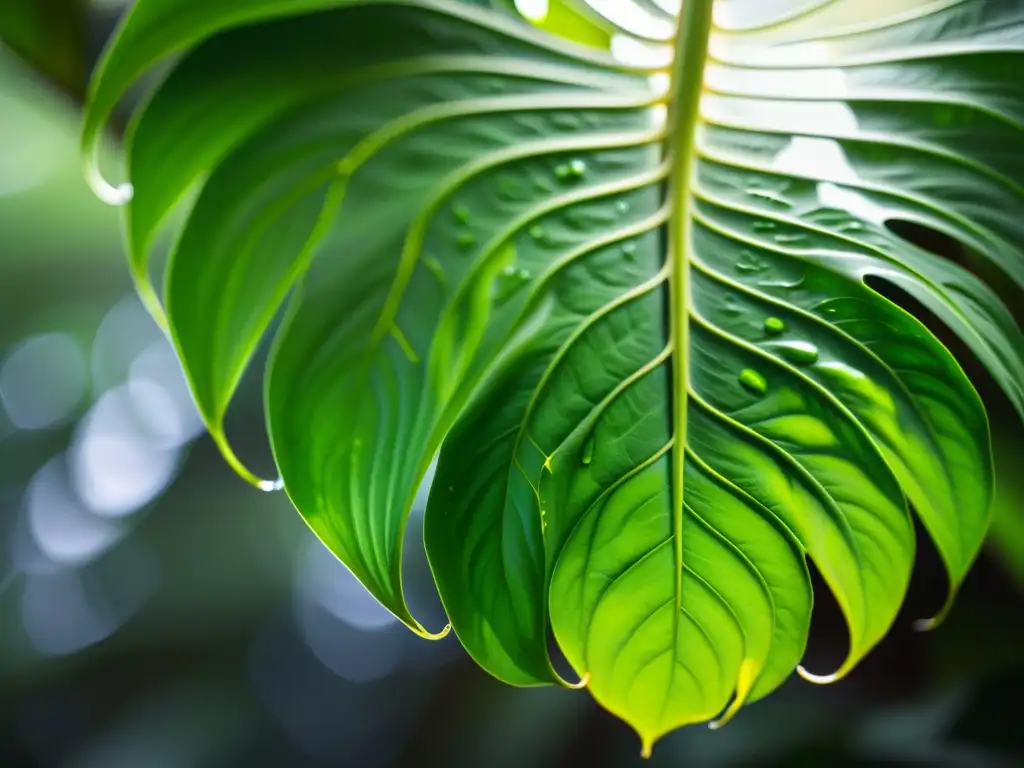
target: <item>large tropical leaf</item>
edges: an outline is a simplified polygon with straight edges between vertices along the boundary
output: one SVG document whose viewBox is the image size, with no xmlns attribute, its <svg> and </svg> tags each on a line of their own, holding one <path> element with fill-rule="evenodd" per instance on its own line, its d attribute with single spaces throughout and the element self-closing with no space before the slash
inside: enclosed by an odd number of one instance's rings
<svg viewBox="0 0 1024 768">
<path fill-rule="evenodd" d="M 982 403 L 955 360 L 922 321 L 943 323 L 985 367 L 1024 413 L 1024 338 L 1005 306 L 1023 295 L 1024 99 L 1015 78 L 1024 61 L 1024 7 L 1014 0 L 684 0 L 598 0 L 519 4 L 537 27 L 497 0 L 140 0 L 123 23 L 94 80 L 85 131 L 86 153 L 123 92 L 151 66 L 177 55 L 173 69 L 132 123 L 127 140 L 133 198 L 127 208 L 129 255 L 139 289 L 174 340 L 201 411 L 230 462 L 266 489 L 232 454 L 222 421 L 242 373 L 286 297 L 265 380 L 269 434 L 284 488 L 309 525 L 381 602 L 415 631 L 429 635 L 406 608 L 401 579 L 401 541 L 411 499 L 432 458 L 441 450 L 424 526 L 429 561 L 455 632 L 480 666 L 514 685 L 562 683 L 548 658 L 548 628 L 594 698 L 637 728 L 646 746 L 679 725 L 719 718 L 772 691 L 796 668 L 811 681 L 840 679 L 886 634 L 903 600 L 915 552 L 910 503 L 947 565 L 951 602 L 986 534 L 991 494 L 990 438 Z M 849 653 L 836 671 L 799 669 L 811 611 L 808 557 L 833 593 L 849 624 Z M 191 207 L 165 270 L 162 302 L 150 281 L 153 238 L 170 212 L 187 198 Z M 939 233 L 956 245 L 939 254 L 914 244 L 916 231 Z M 111 200 L 127 200 L 129 187 L 113 188 L 92 171 L 99 192 Z"/>
</svg>

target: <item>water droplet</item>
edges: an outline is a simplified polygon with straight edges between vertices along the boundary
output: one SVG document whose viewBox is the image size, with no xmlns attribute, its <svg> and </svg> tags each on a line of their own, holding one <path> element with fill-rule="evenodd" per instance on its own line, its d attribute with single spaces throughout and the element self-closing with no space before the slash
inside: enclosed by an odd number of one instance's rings
<svg viewBox="0 0 1024 768">
<path fill-rule="evenodd" d="M 750 188 L 746 190 L 747 195 L 753 198 L 770 202 L 782 207 L 792 207 L 792 203 L 780 194 L 772 190 L 760 188 Z"/>
<path fill-rule="evenodd" d="M 494 300 L 498 303 L 504 302 L 525 285 L 532 277 L 530 271 L 510 265 L 502 269 L 495 284 L 494 293 Z"/>
<path fill-rule="evenodd" d="M 818 359 L 819 354 L 816 346 L 808 342 L 802 341 L 780 342 L 778 348 L 782 356 L 791 362 L 800 365 L 809 365 L 815 363 Z"/>
<path fill-rule="evenodd" d="M 534 241 L 539 242 L 543 241 L 545 237 L 545 231 L 541 224 L 535 224 L 530 228 L 529 233 L 530 236 Z"/>
<path fill-rule="evenodd" d="M 581 456 L 581 462 L 585 465 L 590 465 L 593 459 L 594 445 L 595 442 L 593 437 L 590 437 L 583 446 L 583 450 Z"/>
<path fill-rule="evenodd" d="M 458 204 L 453 206 L 452 210 L 455 217 L 458 222 L 464 224 L 468 223 L 471 217 L 471 213 L 468 207 L 463 204 Z"/>
<path fill-rule="evenodd" d="M 586 163 L 580 159 L 575 159 L 566 164 L 561 164 L 556 167 L 555 172 L 556 178 L 563 181 L 582 179 L 586 173 Z"/>
<path fill-rule="evenodd" d="M 774 240 L 779 244 L 795 244 L 804 240 L 805 236 L 802 234 L 796 233 L 780 233 L 774 236 Z"/>
<path fill-rule="evenodd" d="M 767 383 L 763 375 L 752 369 L 744 369 L 740 374 L 738 378 L 740 384 L 749 391 L 758 395 L 764 395 L 767 391 Z"/>
<path fill-rule="evenodd" d="M 624 214 L 628 212 L 630 207 L 628 202 L 625 200 L 619 200 L 616 204 L 616 211 L 620 214 Z"/>
<path fill-rule="evenodd" d="M 784 332 L 786 328 L 785 322 L 780 318 L 772 316 L 765 319 L 764 324 L 764 328 L 767 333 L 776 335 Z"/>
<path fill-rule="evenodd" d="M 636 242 L 625 242 L 622 247 L 622 252 L 626 259 L 630 261 L 635 260 L 637 248 Z"/>
<path fill-rule="evenodd" d="M 468 250 L 474 246 L 476 242 L 476 237 L 472 232 L 464 231 L 459 234 L 457 240 L 458 247 L 463 250 Z"/>
<path fill-rule="evenodd" d="M 758 220 L 753 223 L 752 227 L 755 232 L 766 232 L 774 230 L 776 227 L 776 223 L 768 220 Z"/>
</svg>

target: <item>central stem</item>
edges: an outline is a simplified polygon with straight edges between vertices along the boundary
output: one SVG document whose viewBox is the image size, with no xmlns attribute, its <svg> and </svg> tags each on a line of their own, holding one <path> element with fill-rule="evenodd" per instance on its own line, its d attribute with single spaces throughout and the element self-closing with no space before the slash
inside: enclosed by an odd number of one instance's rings
<svg viewBox="0 0 1024 768">
<path fill-rule="evenodd" d="M 689 307 L 688 263 L 692 246 L 692 197 L 690 190 L 694 177 L 696 161 L 695 145 L 699 120 L 700 101 L 703 90 L 703 76 L 712 24 L 714 0 L 683 0 L 675 38 L 675 56 L 670 93 L 666 154 L 672 162 L 668 193 L 672 209 L 668 227 L 668 257 L 671 262 L 670 287 L 670 339 L 675 357 L 672 399 L 674 416 L 673 517 L 676 568 L 676 599 L 681 608 L 683 550 L 684 472 L 687 420 L 689 349 L 688 329 Z"/>
</svg>

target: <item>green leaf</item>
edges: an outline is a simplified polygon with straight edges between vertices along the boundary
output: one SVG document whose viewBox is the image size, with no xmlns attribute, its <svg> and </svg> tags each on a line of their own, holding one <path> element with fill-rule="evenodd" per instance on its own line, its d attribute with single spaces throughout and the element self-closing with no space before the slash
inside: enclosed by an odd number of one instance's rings
<svg viewBox="0 0 1024 768">
<path fill-rule="evenodd" d="M 232 454 L 222 423 L 238 381 L 288 295 L 265 376 L 268 431 L 285 490 L 312 529 L 386 607 L 420 635 L 433 636 L 408 610 L 402 588 L 401 548 L 408 508 L 429 464 L 440 453 L 423 531 L 431 568 L 455 633 L 480 665 L 509 684 L 582 686 L 639 732 L 646 752 L 662 734 L 690 722 L 724 723 L 744 704 L 770 693 L 795 669 L 812 682 L 842 679 L 888 631 L 902 603 L 913 563 L 914 537 L 908 501 L 936 545 L 950 577 L 949 600 L 924 627 L 941 621 L 985 538 L 993 492 L 989 433 L 984 406 L 960 367 L 924 323 L 934 317 L 961 339 L 1024 416 L 1024 337 L 1005 305 L 1024 299 L 1022 97 L 1012 77 L 1024 51 L 1024 13 L 1012 0 L 888 0 L 687 1 L 677 19 L 668 0 L 559 2 L 527 22 L 502 0 L 220 0 L 140 0 L 109 47 L 93 84 L 84 137 L 87 152 L 120 95 L 147 69 L 174 54 L 181 58 L 134 119 L 127 139 L 134 196 L 127 209 L 130 261 L 141 293 L 174 340 L 201 411 L 228 460 L 250 481 L 269 489 Z M 836 671 L 813 675 L 800 667 L 812 609 L 808 557 L 833 593 L 850 627 L 849 653 Z M 193 200 L 165 270 L 163 303 L 150 283 L 152 240 L 172 209 Z M 906 221 L 953 238 L 977 273 L 902 236 Z M 549 628 L 581 682 L 561 680 L 548 657 Z"/>
</svg>

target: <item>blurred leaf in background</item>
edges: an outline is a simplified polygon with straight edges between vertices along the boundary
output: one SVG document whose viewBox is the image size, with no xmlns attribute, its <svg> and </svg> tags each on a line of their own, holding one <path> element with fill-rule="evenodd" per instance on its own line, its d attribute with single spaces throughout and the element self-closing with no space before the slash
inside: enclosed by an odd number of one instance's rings
<svg viewBox="0 0 1024 768">
<path fill-rule="evenodd" d="M 0 15 L 0 40 L 36 70 L 51 80 L 69 94 L 80 95 L 88 73 L 86 55 L 86 0 L 5 0 Z"/>
</svg>

